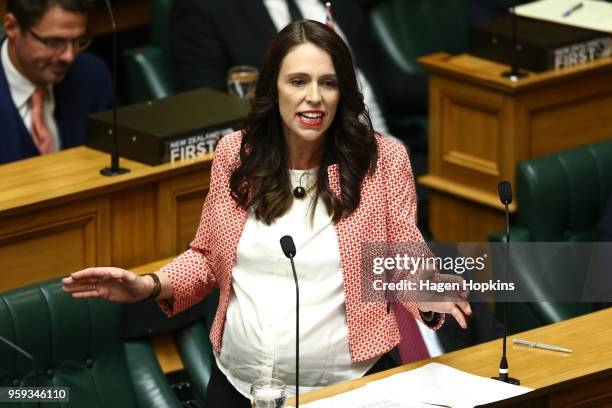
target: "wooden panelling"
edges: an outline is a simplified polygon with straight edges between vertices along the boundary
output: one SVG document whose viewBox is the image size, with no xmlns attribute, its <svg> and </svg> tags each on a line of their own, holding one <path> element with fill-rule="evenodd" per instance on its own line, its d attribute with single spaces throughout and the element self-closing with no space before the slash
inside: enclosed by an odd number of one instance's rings
<svg viewBox="0 0 612 408">
<path fill-rule="evenodd" d="M 112 266 L 127 268 L 147 263 L 159 258 L 156 252 L 156 243 L 157 239 L 155 222 L 156 216 L 156 208 L 154 185 L 148 184 L 112 194 Z"/>
<path fill-rule="evenodd" d="M 0 291 L 66 275 L 71 272 L 95 265 L 110 265 L 109 228 L 110 215 L 108 199 L 80 201 L 68 208 L 62 207 L 50 208 L 44 212 L 16 217 L 0 224 Z"/>
<path fill-rule="evenodd" d="M 193 192 L 177 196 L 177 217 L 176 221 L 177 227 L 175 250 L 177 254 L 183 252 L 189 245 L 195 236 L 200 220 L 202 206 L 208 189 L 199 189 Z"/>
<path fill-rule="evenodd" d="M 420 61 L 429 72 L 429 172 L 418 181 L 441 194 L 430 192 L 430 225 L 434 239 L 442 241 L 485 241 L 488 234 L 503 225 L 504 218 L 501 205 L 496 204 L 497 184 L 502 180 L 515 181 L 516 164 L 520 161 L 612 138 L 612 122 L 609 118 L 612 111 L 612 57 L 563 70 L 533 74 L 515 83 L 501 76 L 506 66 L 467 55 L 452 56 L 442 53 L 422 57 Z"/>
<path fill-rule="evenodd" d="M 598 381 L 586 384 L 582 384 L 569 390 L 550 396 L 550 408 L 591 408 L 612 407 L 612 376 Z"/>
<path fill-rule="evenodd" d="M 445 78 L 434 77 L 430 81 L 430 90 L 434 96 L 430 99 L 430 115 L 439 119 L 434 127 L 434 121 L 430 119 L 430 135 L 429 174 L 438 176 L 462 186 L 467 186 L 484 192 L 494 192 L 500 178 L 509 177 L 506 173 L 508 156 L 512 151 L 512 147 L 508 146 L 507 127 L 510 115 L 504 96 L 486 89 L 480 89 L 470 84 L 456 83 Z"/>
<path fill-rule="evenodd" d="M 194 237 L 200 220 L 201 210 L 209 187 L 210 173 L 208 172 L 196 173 L 184 178 L 167 180 L 159 184 L 158 196 L 159 200 L 159 216 L 158 220 L 159 232 L 159 253 L 166 258 L 183 252 Z"/>
<path fill-rule="evenodd" d="M 602 115 L 602 111 L 612 113 L 612 92 L 608 94 L 593 95 L 579 99 L 568 100 L 530 112 L 530 156 L 535 157 L 552 153 L 561 150 L 565 150 L 608 139 L 612 136 L 612 121 Z"/>
<path fill-rule="evenodd" d="M 501 174 L 499 169 L 501 138 L 497 116 L 499 115 L 498 111 L 484 110 L 466 103 L 447 99 L 444 104 L 444 129 L 453 129 L 452 132 L 443 133 L 443 162 L 497 177 Z"/>
<path fill-rule="evenodd" d="M 108 155 L 84 147 L 80 147 L 0 166 L 0 260 L 0 290 L 18 287 L 44 279 L 58 277 L 89 266 L 113 266 L 129 268 L 173 255 L 184 250 L 187 243 L 193 238 L 209 183 L 210 171 L 210 159 L 201 158 L 156 166 L 149 166 L 123 159 L 122 165 L 131 169 L 130 173 L 117 177 L 102 177 L 98 171 L 108 164 Z M 11 271 L 11 277 L 3 279 Z"/>
<path fill-rule="evenodd" d="M 443 242 L 484 242 L 491 233 L 504 230 L 505 226 L 503 218 L 499 217 L 499 212 L 494 208 L 459 198 L 455 196 L 435 191 L 431 191 L 429 195 L 430 225 L 431 232 L 434 237 L 444 237 Z"/>
</svg>

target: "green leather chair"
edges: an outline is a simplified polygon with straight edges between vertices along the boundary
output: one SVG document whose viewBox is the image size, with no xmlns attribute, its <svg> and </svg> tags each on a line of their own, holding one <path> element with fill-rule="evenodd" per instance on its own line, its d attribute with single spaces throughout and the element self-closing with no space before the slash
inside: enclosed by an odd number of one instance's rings
<svg viewBox="0 0 612 408">
<path fill-rule="evenodd" d="M 123 55 L 126 72 L 126 80 L 128 87 L 128 98 L 130 103 L 163 98 L 174 93 L 174 86 L 172 82 L 170 57 L 168 49 L 169 27 L 172 0 L 151 0 L 152 20 L 151 43 L 146 46 L 124 50 Z"/>
<path fill-rule="evenodd" d="M 187 374 L 191 381 L 192 389 L 196 398 L 201 405 L 205 407 L 205 400 L 207 388 L 210 378 L 212 366 L 215 364 L 212 346 L 209 339 L 209 335 L 216 312 L 219 299 L 219 292 L 217 288 L 207 296 L 204 301 L 206 310 L 206 316 L 204 320 L 198 321 L 183 329 L 176 333 L 174 337 L 176 345 L 184 365 Z"/>
<path fill-rule="evenodd" d="M 514 225 L 511 229 L 511 242 L 595 242 L 599 240 L 597 225 L 603 214 L 608 198 L 612 192 L 612 140 L 553 154 L 519 163 L 517 168 L 516 195 L 518 211 Z M 593 311 L 592 303 L 540 302 L 538 303 L 512 303 L 510 308 L 509 323 L 512 332 L 525 330 L 563 320 Z M 496 232 L 490 237 L 490 241 L 497 242 L 505 241 L 505 234 Z M 585 277 L 576 275 L 577 293 L 581 293 Z M 550 273 L 552 278 L 555 271 L 550 269 L 534 271 L 523 270 L 522 273 Z"/>
<path fill-rule="evenodd" d="M 425 71 L 417 62 L 418 57 L 434 52 L 445 51 L 452 53 L 464 52 L 467 48 L 467 19 L 468 5 L 467 0 L 410 0 L 382 0 L 370 9 L 370 17 L 376 39 L 390 60 L 384 63 L 393 63 L 406 73 L 421 78 L 425 84 L 427 80 Z M 413 116 L 408 112 L 398 112 L 389 106 L 388 120 L 391 127 L 403 127 L 417 125 L 427 128 L 427 116 Z"/>
<path fill-rule="evenodd" d="M 40 386 L 69 386 L 70 406 L 87 408 L 104 407 L 112 408 L 125 407 L 182 407 L 175 395 L 161 370 L 150 343 L 146 341 L 123 341 L 123 331 L 122 305 L 98 300 L 75 300 L 61 290 L 61 280 L 52 280 L 0 294 L 0 335 L 30 353 L 40 364 Z M 35 386 L 36 370 L 32 363 L 0 341 L 0 386 Z M 45 403 L 41 406 L 60 406 Z"/>
</svg>

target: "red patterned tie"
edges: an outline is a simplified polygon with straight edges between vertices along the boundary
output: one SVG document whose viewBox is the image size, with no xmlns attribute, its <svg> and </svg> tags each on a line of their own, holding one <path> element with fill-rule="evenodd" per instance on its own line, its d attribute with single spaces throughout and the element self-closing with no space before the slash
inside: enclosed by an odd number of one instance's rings
<svg viewBox="0 0 612 408">
<path fill-rule="evenodd" d="M 35 145 L 41 154 L 46 154 L 54 151 L 54 143 L 52 133 L 45 121 L 44 114 L 44 105 L 47 95 L 47 91 L 46 87 L 38 87 L 32 95 L 31 100 L 32 117 L 31 136 Z"/>
<path fill-rule="evenodd" d="M 399 350 L 403 365 L 416 361 L 431 357 L 430 356 L 425 343 L 418 327 L 415 319 L 412 314 L 405 309 L 399 302 L 393 302 L 393 310 L 400 329 L 401 337 L 399 346 Z"/>
</svg>

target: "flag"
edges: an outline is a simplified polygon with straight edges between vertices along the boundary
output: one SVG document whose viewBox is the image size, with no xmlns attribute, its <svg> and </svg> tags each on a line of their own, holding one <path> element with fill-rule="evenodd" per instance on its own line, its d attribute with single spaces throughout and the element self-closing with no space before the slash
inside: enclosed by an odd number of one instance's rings
<svg viewBox="0 0 612 408">
<path fill-rule="evenodd" d="M 330 2 L 326 2 L 325 4 L 326 10 L 326 20 L 325 25 L 329 27 L 330 29 L 334 30 L 334 24 L 331 7 L 331 3 Z"/>
</svg>

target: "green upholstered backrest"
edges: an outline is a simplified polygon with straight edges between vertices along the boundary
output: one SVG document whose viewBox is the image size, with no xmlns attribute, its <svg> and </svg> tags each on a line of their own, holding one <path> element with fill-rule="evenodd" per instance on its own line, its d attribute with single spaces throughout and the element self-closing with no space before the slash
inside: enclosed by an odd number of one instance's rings
<svg viewBox="0 0 612 408">
<path fill-rule="evenodd" d="M 467 48 L 467 15 L 468 5 L 467 0 L 410 0 L 386 0 L 378 3 L 371 9 L 371 18 L 375 34 L 379 42 L 394 63 L 408 73 L 420 73 L 424 72 L 417 62 L 419 56 L 439 51 L 446 51 L 452 53 L 464 52 Z"/>
<path fill-rule="evenodd" d="M 171 66 L 169 57 L 169 25 L 170 21 L 172 0 L 151 0 L 152 12 L 151 43 L 161 50 L 162 58 L 163 63 L 167 72 L 170 72 Z"/>
<path fill-rule="evenodd" d="M 151 43 L 145 46 L 123 50 L 123 56 L 125 64 L 129 103 L 134 103 L 152 99 L 158 99 L 174 94 L 174 87 L 172 82 L 171 65 L 169 53 L 169 28 L 172 0 L 151 0 L 152 14 Z"/>
<path fill-rule="evenodd" d="M 216 312 L 219 299 L 219 290 L 216 289 L 207 295 L 204 301 L 206 310 L 206 316 L 204 320 L 196 322 L 175 334 L 175 341 L 185 367 L 185 369 L 190 379 L 194 393 L 198 401 L 203 404 L 205 400 L 207 389 L 211 374 L 212 364 L 215 364 L 212 346 L 209 339 L 209 335 Z"/>
<path fill-rule="evenodd" d="M 141 356 L 134 356 L 128 364 L 123 334 L 122 305 L 96 300 L 77 300 L 62 292 L 61 280 L 53 280 L 0 294 L 0 334 L 31 354 L 41 366 L 40 386 L 69 386 L 70 407 L 121 407 L 180 406 L 169 390 L 169 384 L 140 383 L 151 390 L 135 388 L 134 374 L 130 367 L 139 367 L 145 361 L 148 374 L 160 368 L 149 346 L 140 346 Z M 34 385 L 36 369 L 33 364 L 4 344 L 0 342 L 0 386 Z M 153 405 L 147 399 L 147 394 L 158 397 Z M 149 351 L 148 356 L 141 351 L 145 349 Z M 166 392 L 164 397 L 159 392 Z"/>
<path fill-rule="evenodd" d="M 518 206 L 517 225 L 529 230 L 531 241 L 553 242 L 564 241 L 598 241 L 598 234 L 596 228 L 612 190 L 612 140 L 599 143 L 530 160 L 519 163 L 517 173 L 517 198 Z"/>
<path fill-rule="evenodd" d="M 612 192 L 612 140 L 520 162 L 517 168 L 516 191 L 518 207 L 517 221 L 512 233 L 512 240 L 517 241 L 560 242 L 586 242 L 599 240 L 597 225 L 602 215 L 608 198 Z M 530 303 L 513 303 L 509 305 L 509 332 L 521 331 L 563 320 L 593 311 L 593 304 L 586 302 L 534 302 Z M 553 267 L 535 271 L 522 269 L 523 274 L 551 274 L 550 282 L 555 282 L 554 275 L 556 271 Z M 577 296 L 581 293 L 585 276 L 575 273 Z M 495 234 L 494 238 L 497 242 L 502 234 Z"/>
</svg>

